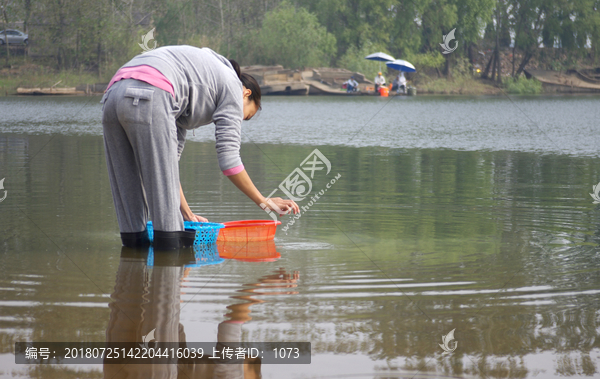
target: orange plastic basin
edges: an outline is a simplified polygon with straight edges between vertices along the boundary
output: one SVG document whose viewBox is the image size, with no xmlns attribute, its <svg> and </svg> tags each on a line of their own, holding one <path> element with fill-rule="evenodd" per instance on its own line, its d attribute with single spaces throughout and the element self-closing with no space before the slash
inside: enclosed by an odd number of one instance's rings
<svg viewBox="0 0 600 379">
<path fill-rule="evenodd" d="M 244 220 L 238 221 L 224 222 L 225 228 L 220 229 L 217 240 L 223 242 L 246 242 L 272 240 L 274 239 L 277 226 L 281 224 L 281 221 L 261 220 Z"/>
</svg>

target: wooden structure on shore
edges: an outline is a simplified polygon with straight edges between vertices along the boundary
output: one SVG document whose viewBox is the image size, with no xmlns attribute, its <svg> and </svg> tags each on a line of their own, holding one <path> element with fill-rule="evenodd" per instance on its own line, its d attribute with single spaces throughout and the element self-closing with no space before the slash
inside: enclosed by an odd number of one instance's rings
<svg viewBox="0 0 600 379">
<path fill-rule="evenodd" d="M 247 66 L 241 68 L 242 72 L 248 73 L 256 78 L 260 86 L 263 95 L 354 95 L 365 94 L 369 88 L 374 87 L 373 82 L 367 80 L 363 74 L 344 69 L 334 68 L 318 68 L 302 71 L 285 69 L 279 65 L 277 66 Z M 352 75 L 359 84 L 360 92 L 348 93 L 342 86 Z"/>
<path fill-rule="evenodd" d="M 85 95 L 85 91 L 77 91 L 76 87 L 57 87 L 59 88 L 52 87 L 47 88 L 17 88 L 17 94 L 20 95 Z"/>
<path fill-rule="evenodd" d="M 312 70 L 302 72 L 302 77 L 305 82 L 310 85 L 309 94 L 312 95 L 353 95 L 368 94 L 369 91 L 374 91 L 374 83 L 365 78 L 364 74 L 357 72 L 352 72 L 346 69 L 332 68 L 317 68 Z M 352 75 L 358 83 L 359 92 L 354 92 L 348 93 L 342 86 Z"/>
<path fill-rule="evenodd" d="M 274 66 L 248 66 L 240 68 L 242 72 L 250 74 L 256 79 L 261 89 L 262 95 L 307 95 L 309 91 L 309 86 L 303 82 L 300 72 L 287 69 L 285 69 L 280 65 Z"/>
<path fill-rule="evenodd" d="M 17 88 L 17 95 L 32 95 L 36 96 L 49 95 L 65 95 L 69 96 L 94 95 L 98 95 L 103 94 L 107 87 L 107 83 L 89 84 L 82 85 L 75 87 L 56 87 L 60 82 L 51 87 L 43 88 L 36 87 L 32 88 L 27 88 L 21 87 Z"/>
<path fill-rule="evenodd" d="M 595 69 L 577 70 L 568 70 L 565 72 L 528 69 L 524 70 L 527 78 L 533 77 L 540 81 L 547 92 L 570 93 L 600 93 L 600 68 Z"/>
</svg>

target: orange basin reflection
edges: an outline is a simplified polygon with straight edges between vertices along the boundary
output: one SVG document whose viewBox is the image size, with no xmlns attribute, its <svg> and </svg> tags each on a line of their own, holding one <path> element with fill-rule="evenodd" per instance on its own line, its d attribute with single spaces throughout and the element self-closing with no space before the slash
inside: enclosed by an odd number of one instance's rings
<svg viewBox="0 0 600 379">
<path fill-rule="evenodd" d="M 276 247 L 273 240 L 265 240 L 263 241 L 240 242 L 234 241 L 228 241 L 226 242 L 218 241 L 217 246 L 220 258 L 231 259 L 250 262 L 271 262 L 280 258 L 281 254 L 276 251 Z"/>
</svg>

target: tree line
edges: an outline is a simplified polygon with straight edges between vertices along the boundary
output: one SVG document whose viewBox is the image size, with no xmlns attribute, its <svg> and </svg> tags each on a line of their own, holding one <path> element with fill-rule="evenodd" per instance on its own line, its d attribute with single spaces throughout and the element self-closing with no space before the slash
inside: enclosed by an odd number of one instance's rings
<svg viewBox="0 0 600 379">
<path fill-rule="evenodd" d="M 377 66 L 363 58 L 370 53 L 381 51 L 409 61 L 419 68 L 435 70 L 450 77 L 454 66 L 463 61 L 471 66 L 483 47 L 495 51 L 486 61 L 484 76 L 500 79 L 501 74 L 518 76 L 530 60 L 550 49 L 562 52 L 573 62 L 585 59 L 594 65 L 600 52 L 600 0 L 278 0 L 0 0 L 4 24 L 22 21 L 34 49 L 51 57 L 57 69 L 78 69 L 95 70 L 99 73 L 114 70 L 141 51 L 142 36 L 153 28 L 158 45 L 186 44 L 209 47 L 243 65 L 260 64 L 280 64 L 287 68 L 317 67 L 330 66 L 371 73 Z M 501 73 L 500 50 L 512 50 L 514 67 L 510 73 Z M 455 39 L 450 43 L 458 48 L 450 54 L 442 54 L 442 37 L 455 28 Z"/>
</svg>

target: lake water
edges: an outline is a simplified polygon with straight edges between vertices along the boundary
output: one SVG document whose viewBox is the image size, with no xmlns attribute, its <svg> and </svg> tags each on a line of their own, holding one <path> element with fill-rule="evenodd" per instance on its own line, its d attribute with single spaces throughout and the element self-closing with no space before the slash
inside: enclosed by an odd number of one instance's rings
<svg viewBox="0 0 600 379">
<path fill-rule="evenodd" d="M 155 327 L 157 339 L 215 342 L 219 333 L 233 333 L 244 342 L 311 342 L 311 364 L 236 366 L 226 377 L 293 378 L 547 378 L 600 376 L 600 209 L 589 195 L 600 180 L 600 96 L 484 98 L 448 97 L 381 98 L 265 97 L 261 114 L 244 125 L 242 157 L 250 176 L 264 195 L 285 196 L 278 185 L 316 149 L 330 162 L 330 170 L 314 170 L 309 196 L 298 202 L 306 210 L 298 220 L 284 216 L 273 244 L 235 247 L 234 259 L 220 259 L 216 252 L 159 254 L 122 249 L 104 159 L 99 98 L 0 98 L 0 179 L 5 178 L 0 211 L 0 377 L 62 378 L 149 377 L 213 378 L 212 369 L 163 367 L 82 365 L 15 365 L 14 342 L 101 342 L 116 338 L 138 342 Z M 214 149 L 214 127 L 207 126 L 190 134 L 180 164 L 182 185 L 193 210 L 214 222 L 270 218 L 220 174 Z M 442 337 L 454 329 L 453 353 L 444 354 Z"/>
</svg>

